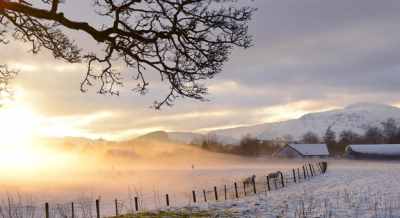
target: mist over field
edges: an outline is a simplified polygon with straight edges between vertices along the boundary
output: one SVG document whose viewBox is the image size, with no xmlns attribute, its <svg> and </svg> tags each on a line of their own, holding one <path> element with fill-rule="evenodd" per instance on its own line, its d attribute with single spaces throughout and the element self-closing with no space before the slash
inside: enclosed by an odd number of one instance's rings
<svg viewBox="0 0 400 218">
<path fill-rule="evenodd" d="M 197 189 L 209 188 L 215 185 L 229 184 L 236 180 L 241 180 L 254 174 L 264 176 L 268 173 L 280 169 L 280 170 L 300 165 L 302 161 L 293 161 L 273 160 L 269 157 L 250 158 L 226 154 L 221 154 L 207 151 L 195 146 L 148 140 L 134 140 L 121 143 L 104 141 L 95 141 L 79 139 L 66 139 L 43 140 L 39 141 L 41 147 L 52 148 L 53 159 L 36 161 L 43 161 L 38 169 L 32 168 L 30 172 L 1 168 L 0 170 L 3 174 L 0 186 L 3 196 L 19 194 L 25 198 L 37 199 L 37 202 L 68 202 L 85 196 L 95 198 L 99 197 L 111 201 L 115 198 L 125 199 L 134 192 L 141 192 L 145 195 L 150 196 L 156 192 L 161 193 L 170 193 L 186 197 L 192 190 Z"/>
</svg>

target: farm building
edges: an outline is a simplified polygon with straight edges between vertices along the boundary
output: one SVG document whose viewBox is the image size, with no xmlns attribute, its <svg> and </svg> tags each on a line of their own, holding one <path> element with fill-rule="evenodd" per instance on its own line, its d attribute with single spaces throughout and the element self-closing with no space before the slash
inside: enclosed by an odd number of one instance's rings
<svg viewBox="0 0 400 218">
<path fill-rule="evenodd" d="M 400 144 L 366 144 L 362 145 L 348 145 L 345 150 L 345 156 L 349 158 L 366 159 L 400 159 Z"/>
<path fill-rule="evenodd" d="M 275 157 L 288 158 L 301 158 L 312 157 L 316 157 L 320 158 L 329 156 L 329 152 L 326 144 L 287 144 L 279 150 L 274 154 Z"/>
</svg>

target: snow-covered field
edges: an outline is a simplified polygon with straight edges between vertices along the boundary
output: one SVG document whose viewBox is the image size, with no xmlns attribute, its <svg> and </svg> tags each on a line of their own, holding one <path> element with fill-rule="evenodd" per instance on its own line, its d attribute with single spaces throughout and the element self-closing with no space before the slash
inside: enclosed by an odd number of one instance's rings
<svg viewBox="0 0 400 218">
<path fill-rule="evenodd" d="M 233 217 L 386 217 L 400 217 L 400 162 L 378 162 L 356 161 L 330 161 L 329 166 L 328 173 L 297 185 L 292 185 L 283 189 L 266 193 L 261 193 L 257 195 L 236 201 L 223 202 L 206 205 L 201 205 L 202 209 L 214 210 L 221 214 L 222 212 Z"/>
<path fill-rule="evenodd" d="M 147 210 L 161 209 L 165 211 L 165 193 L 170 193 L 171 209 L 185 207 L 211 211 L 231 217 L 381 217 L 400 217 L 400 162 L 394 161 L 387 162 L 365 161 L 329 160 L 328 172 L 324 175 L 318 176 L 298 184 L 291 184 L 284 188 L 266 193 L 260 188 L 257 195 L 241 198 L 237 200 L 203 202 L 201 194 L 197 193 L 200 203 L 194 204 L 191 200 L 191 190 L 211 189 L 215 185 L 219 186 L 231 183 L 254 173 L 260 176 L 278 169 L 287 171 L 295 167 L 299 167 L 305 160 L 284 162 L 281 161 L 239 165 L 218 167 L 205 169 L 165 170 L 142 172 L 126 172 L 127 176 L 106 174 L 102 178 L 101 183 L 93 183 L 93 193 L 79 196 L 78 189 L 71 193 L 72 189 L 63 189 L 63 187 L 47 186 L 47 190 L 53 190 L 57 198 L 53 200 L 41 197 L 45 189 L 38 189 L 31 198 L 24 196 L 22 200 L 18 197 L 25 193 L 12 194 L 11 204 L 13 213 L 18 211 L 25 215 L 12 217 L 43 217 L 43 206 L 45 201 L 50 202 L 52 217 L 57 218 L 65 213 L 69 218 L 71 201 L 75 202 L 75 213 L 82 217 L 95 217 L 94 199 L 100 198 L 101 210 L 103 216 L 115 215 L 114 198 L 117 196 L 120 213 L 126 213 L 134 209 L 133 197 L 138 196 L 144 201 L 141 207 Z M 6 217 L 9 210 L 9 199 L 3 198 L 0 205 L 0 217 Z M 129 190 L 129 184 L 137 187 Z M 139 183 L 137 178 L 141 178 L 143 182 Z M 90 191 L 89 185 L 84 187 L 88 187 L 86 191 Z M 136 186 L 142 183 L 142 187 Z M 111 183 L 111 179 L 116 181 Z M 7 190 L 2 193 L 7 194 Z M 3 212 L 6 216 L 1 216 Z"/>
</svg>

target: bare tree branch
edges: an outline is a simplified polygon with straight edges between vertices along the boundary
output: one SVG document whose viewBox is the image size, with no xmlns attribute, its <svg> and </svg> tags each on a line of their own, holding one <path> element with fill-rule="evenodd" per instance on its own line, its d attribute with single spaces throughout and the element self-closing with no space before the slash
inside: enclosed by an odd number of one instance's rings
<svg viewBox="0 0 400 218">
<path fill-rule="evenodd" d="M 167 83 L 170 89 L 168 94 L 163 100 L 154 102 L 154 107 L 158 109 L 163 105 L 172 105 L 174 100 L 178 97 L 186 97 L 203 101 L 208 89 L 201 82 L 213 78 L 215 74 L 220 73 L 233 47 L 239 47 L 246 48 L 251 46 L 252 38 L 248 34 L 248 24 L 255 9 L 248 7 L 240 7 L 235 4 L 235 0 L 93 0 L 96 12 L 100 15 L 111 19 L 111 25 L 98 29 L 95 25 L 84 22 L 79 22 L 66 17 L 58 8 L 63 1 L 55 0 L 40 0 L 48 7 L 38 8 L 26 3 L 14 1 L 0 0 L 0 19 L 4 20 L 0 25 L 12 25 L 15 29 L 13 35 L 16 39 L 31 43 L 33 53 L 37 52 L 43 47 L 52 51 L 55 58 L 60 58 L 72 63 L 79 62 L 85 60 L 88 64 L 88 69 L 85 77 L 81 84 L 81 90 L 86 91 L 88 87 L 97 82 L 101 83 L 99 94 L 106 94 L 119 95 L 118 86 L 122 86 L 121 72 L 115 70 L 115 64 L 122 61 L 128 69 L 134 72 L 134 79 L 138 80 L 137 87 L 133 89 L 141 94 L 145 93 L 150 83 L 145 78 L 146 73 L 150 71 L 158 72 L 161 80 Z M 59 27 L 82 31 L 90 35 L 93 39 L 104 47 L 104 53 L 100 54 L 96 53 L 81 55 L 81 51 L 75 43 L 68 38 Z"/>
</svg>

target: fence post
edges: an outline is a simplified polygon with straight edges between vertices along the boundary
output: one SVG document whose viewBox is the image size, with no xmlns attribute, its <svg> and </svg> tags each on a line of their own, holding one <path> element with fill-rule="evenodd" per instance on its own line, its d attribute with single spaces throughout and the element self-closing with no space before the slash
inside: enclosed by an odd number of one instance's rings
<svg viewBox="0 0 400 218">
<path fill-rule="evenodd" d="M 218 195 L 217 188 L 215 185 L 214 188 L 215 200 L 218 201 Z"/>
<path fill-rule="evenodd" d="M 309 162 L 309 166 L 312 178 L 314 176 L 311 165 Z"/>
<path fill-rule="evenodd" d="M 194 189 L 192 192 L 193 200 L 193 202 L 196 203 L 196 193 Z"/>
<path fill-rule="evenodd" d="M 320 173 L 321 175 L 322 173 L 322 171 L 321 162 L 318 162 L 318 166 Z"/>
<path fill-rule="evenodd" d="M 50 218 L 49 213 L 49 204 L 47 201 L 45 204 L 45 216 L 46 218 Z"/>
<path fill-rule="evenodd" d="M 227 186 L 225 183 L 224 188 L 224 199 L 227 200 Z"/>
<path fill-rule="evenodd" d="M 96 210 L 97 218 L 100 218 L 100 210 L 99 199 L 96 199 Z"/>
<path fill-rule="evenodd" d="M 166 204 L 168 208 L 170 205 L 170 201 L 169 196 L 167 193 L 165 197 L 166 197 Z"/>
<path fill-rule="evenodd" d="M 255 195 L 257 193 L 256 188 L 256 184 L 255 179 L 256 178 L 252 177 L 253 191 Z"/>
<path fill-rule="evenodd" d="M 246 183 L 244 181 L 243 184 L 244 196 L 246 196 L 247 195 L 246 190 Z"/>
<path fill-rule="evenodd" d="M 301 169 L 297 168 L 297 178 L 300 183 L 300 170 Z"/>
<path fill-rule="evenodd" d="M 306 168 L 303 164 L 302 169 L 303 167 L 304 179 L 306 180 L 308 176 L 308 173 Z"/>
<path fill-rule="evenodd" d="M 327 170 L 328 164 L 326 161 L 325 161 L 321 162 L 321 163 L 323 174 L 325 174 Z"/>
<path fill-rule="evenodd" d="M 71 206 L 71 217 L 74 218 L 75 218 L 75 213 L 74 204 L 72 201 Z"/>
<path fill-rule="evenodd" d="M 136 197 L 134 198 L 135 204 L 135 210 L 138 211 L 139 211 L 138 197 Z"/>
<path fill-rule="evenodd" d="M 270 182 L 269 176 L 266 176 L 267 180 L 267 185 L 268 191 L 271 191 Z"/>
<path fill-rule="evenodd" d="M 284 173 L 280 172 L 281 177 L 281 181 L 282 187 L 285 187 L 283 174 Z"/>
<path fill-rule="evenodd" d="M 235 197 L 238 198 L 239 198 L 238 191 L 237 184 L 235 181 L 234 185 L 235 191 Z"/>
<path fill-rule="evenodd" d="M 207 191 L 203 190 L 204 200 L 204 202 L 207 202 L 206 192 Z"/>
<path fill-rule="evenodd" d="M 311 168 L 312 175 L 315 176 L 316 176 L 315 171 L 313 165 L 314 164 L 309 164 Z"/>
<path fill-rule="evenodd" d="M 310 165 L 312 166 L 312 170 L 315 176 L 318 175 L 314 167 L 314 164 Z"/>
<path fill-rule="evenodd" d="M 118 205 L 118 201 L 116 198 L 114 202 L 115 206 L 115 212 L 116 216 L 119 216 Z"/>
<path fill-rule="evenodd" d="M 294 170 L 293 168 L 293 173 L 294 183 L 297 183 L 296 178 L 295 168 Z"/>
</svg>

